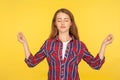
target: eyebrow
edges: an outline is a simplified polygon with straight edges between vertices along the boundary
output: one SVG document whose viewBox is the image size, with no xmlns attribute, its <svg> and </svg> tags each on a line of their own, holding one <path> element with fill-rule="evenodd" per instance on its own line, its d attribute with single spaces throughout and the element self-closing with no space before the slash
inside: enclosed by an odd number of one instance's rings
<svg viewBox="0 0 120 80">
<path fill-rule="evenodd" d="M 70 19 L 68 18 L 63 18 L 66 19 Z M 58 18 L 56 19 L 60 19 L 62 18 Z"/>
</svg>

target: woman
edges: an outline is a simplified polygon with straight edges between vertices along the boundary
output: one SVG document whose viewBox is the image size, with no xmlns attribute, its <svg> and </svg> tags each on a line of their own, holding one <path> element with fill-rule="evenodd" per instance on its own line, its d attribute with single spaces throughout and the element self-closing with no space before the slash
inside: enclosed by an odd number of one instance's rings
<svg viewBox="0 0 120 80">
<path fill-rule="evenodd" d="M 90 66 L 95 69 L 100 69 L 102 65 L 104 62 L 104 53 L 105 49 L 108 44 L 112 43 L 113 39 L 113 37 L 111 34 L 106 37 L 101 46 L 101 48 L 99 52 L 96 57 L 93 57 L 89 52 L 87 48 L 83 42 L 79 40 L 78 32 L 77 27 L 74 20 L 74 16 L 72 14 L 69 10 L 65 9 L 62 8 L 62 9 L 57 10 L 53 18 L 52 23 L 52 29 L 49 39 L 47 39 L 43 45 L 37 53 L 33 56 L 30 51 L 26 40 L 23 34 L 22 33 L 18 33 L 18 41 L 22 43 L 24 47 L 25 51 L 25 61 L 29 67 L 33 67 L 43 60 L 45 58 L 47 58 L 47 61 L 49 65 L 48 80 L 80 80 L 78 72 L 78 65 L 82 58 Z"/>
</svg>

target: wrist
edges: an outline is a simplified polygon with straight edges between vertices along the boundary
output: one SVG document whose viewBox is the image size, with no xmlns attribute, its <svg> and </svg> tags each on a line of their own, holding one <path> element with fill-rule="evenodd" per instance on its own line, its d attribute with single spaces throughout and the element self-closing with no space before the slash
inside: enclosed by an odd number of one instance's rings
<svg viewBox="0 0 120 80">
<path fill-rule="evenodd" d="M 106 46 L 105 42 L 104 44 L 103 42 L 102 47 L 105 48 Z"/>
<path fill-rule="evenodd" d="M 23 42 L 24 47 L 26 44 L 27 46 L 27 42 Z"/>
</svg>

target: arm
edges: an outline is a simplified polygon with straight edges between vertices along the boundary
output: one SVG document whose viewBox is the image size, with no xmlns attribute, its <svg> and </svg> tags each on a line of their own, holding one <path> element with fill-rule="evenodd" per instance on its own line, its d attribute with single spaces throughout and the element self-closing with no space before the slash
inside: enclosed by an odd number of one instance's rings
<svg viewBox="0 0 120 80">
<path fill-rule="evenodd" d="M 81 42 L 81 47 L 82 47 L 81 51 L 83 54 L 82 58 L 88 65 L 94 69 L 98 70 L 99 69 L 100 69 L 104 62 L 105 57 L 104 59 L 103 57 L 102 61 L 97 53 L 97 56 L 95 58 L 88 50 L 84 43 Z"/>
<path fill-rule="evenodd" d="M 23 44 L 25 52 L 25 61 L 29 67 L 34 67 L 36 65 L 46 57 L 45 52 L 45 43 L 38 52 L 33 56 L 30 51 L 26 40 L 23 34 L 22 33 L 18 33 L 18 41 Z"/>
<path fill-rule="evenodd" d="M 105 49 L 108 44 L 112 43 L 113 39 L 113 35 L 111 34 L 109 34 L 105 39 L 102 44 L 101 47 L 100 51 L 99 52 L 99 56 L 101 60 L 103 59 L 105 54 L 103 53 L 105 53 Z"/>
<path fill-rule="evenodd" d="M 21 32 L 19 33 L 18 33 L 17 37 L 19 42 L 23 44 L 24 49 L 25 53 L 25 57 L 27 60 L 30 55 L 30 51 L 26 40 L 23 34 Z"/>
<path fill-rule="evenodd" d="M 92 56 L 88 50 L 84 43 L 81 43 L 82 50 L 83 56 L 84 57 L 82 57 L 84 61 L 86 61 L 89 65 L 90 66 L 95 69 L 100 69 L 104 62 L 104 58 L 105 60 L 104 55 L 106 45 L 111 43 L 113 39 L 112 35 L 108 35 L 110 36 L 106 36 L 108 37 L 104 39 L 106 40 L 104 40 L 101 48 L 99 54 L 95 57 Z"/>
</svg>

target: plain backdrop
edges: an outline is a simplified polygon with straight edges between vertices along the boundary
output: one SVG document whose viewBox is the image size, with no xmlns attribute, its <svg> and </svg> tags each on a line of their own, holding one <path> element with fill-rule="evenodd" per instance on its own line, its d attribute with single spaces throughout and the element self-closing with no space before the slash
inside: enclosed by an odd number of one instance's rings
<svg viewBox="0 0 120 80">
<path fill-rule="evenodd" d="M 57 9 L 64 8 L 66 8 L 72 12 L 75 18 L 76 23 L 78 27 L 79 32 L 80 40 L 84 42 L 89 50 L 93 56 L 96 56 L 99 51 L 101 44 L 105 37 L 109 34 L 113 34 L 114 38 L 114 39 L 113 43 L 108 46 L 107 47 L 105 53 L 105 62 L 100 70 L 95 70 L 90 67 L 87 63 L 82 60 L 80 64 L 79 65 L 79 73 L 81 80 L 119 80 L 120 78 L 119 71 L 120 73 L 120 63 L 119 65 L 120 59 L 120 0 L 0 0 L 0 80 L 47 80 L 48 70 L 48 65 L 46 59 L 45 59 L 39 64 L 35 67 L 34 68 L 30 68 L 25 64 L 24 59 L 24 52 L 23 45 L 18 42 L 17 40 L 17 36 L 18 32 L 23 32 L 24 36 L 25 35 L 29 45 L 30 51 L 31 51 L 33 55 L 38 51 L 44 42 L 49 36 L 49 34 L 51 30 L 51 26 L 52 18 Z"/>
</svg>

